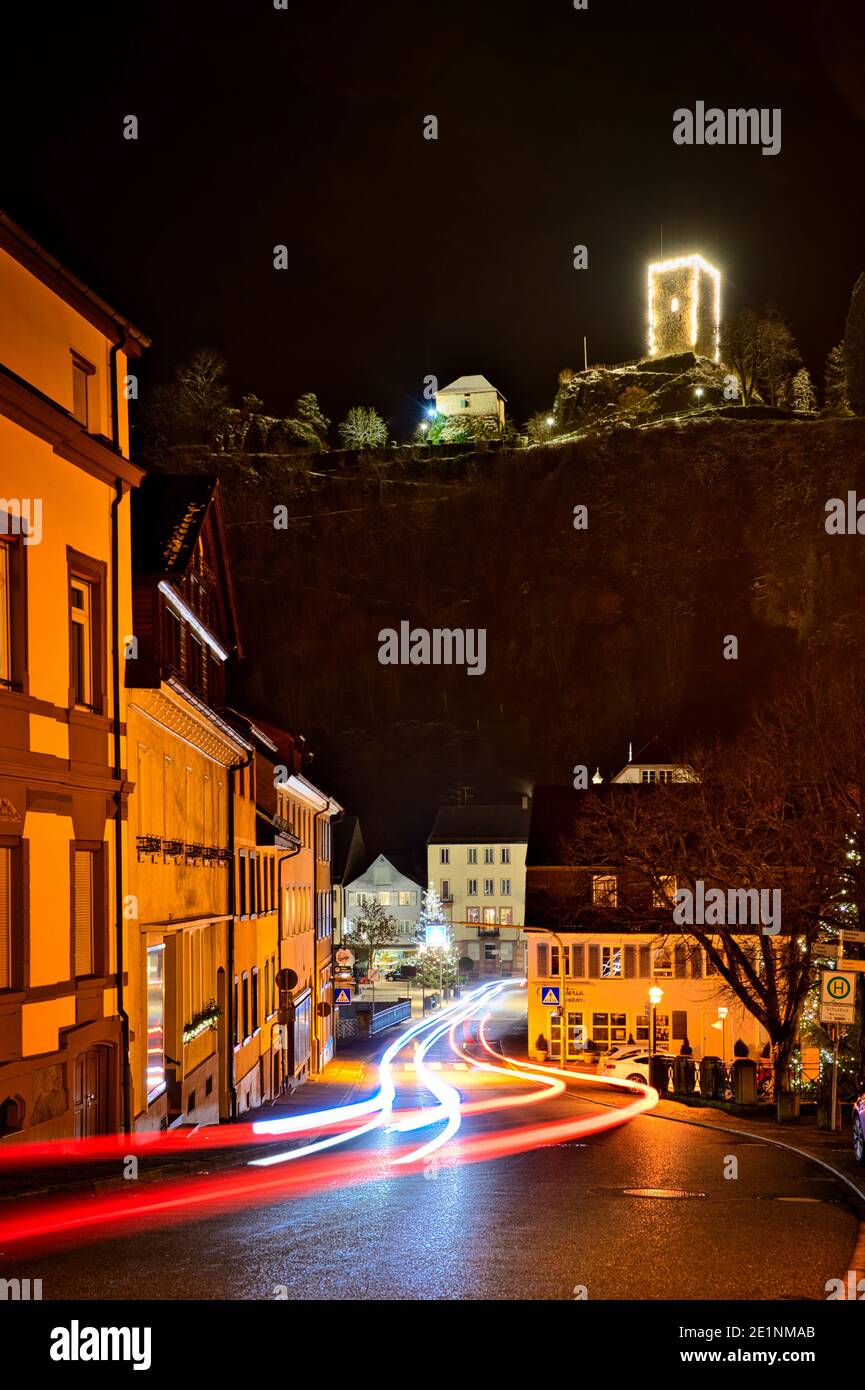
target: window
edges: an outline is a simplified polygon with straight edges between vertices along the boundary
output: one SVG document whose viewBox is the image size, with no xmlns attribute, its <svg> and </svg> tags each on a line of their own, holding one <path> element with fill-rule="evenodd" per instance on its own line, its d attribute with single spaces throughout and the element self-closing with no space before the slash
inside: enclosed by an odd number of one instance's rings
<svg viewBox="0 0 865 1390">
<path fill-rule="evenodd" d="M 501 864 L 510 864 L 511 860 L 511 853 L 509 847 L 501 847 Z"/>
<path fill-rule="evenodd" d="M 89 581 L 73 576 L 70 585 L 70 631 L 73 701 L 76 706 L 91 709 L 96 708 L 95 687 L 96 664 L 93 585 Z"/>
<path fill-rule="evenodd" d="M 617 978 L 622 976 L 622 952 L 621 947 L 614 947 L 604 946 L 601 950 L 601 978 Z"/>
<path fill-rule="evenodd" d="M 173 610 L 166 606 L 164 613 L 165 661 L 166 665 L 179 674 L 182 670 L 183 636 L 184 629 L 180 618 Z"/>
<path fill-rule="evenodd" d="M 673 779 L 673 774 L 672 770 L 660 770 L 658 774 L 658 779 L 660 783 L 672 783 Z"/>
<path fill-rule="evenodd" d="M 248 1039 L 251 1035 L 250 1028 L 250 979 L 248 971 L 242 974 L 242 1036 L 244 1041 Z"/>
<path fill-rule="evenodd" d="M 492 962 L 497 960 L 498 956 L 498 946 L 494 943 L 485 942 L 484 945 L 484 957 L 485 961 Z"/>
<path fill-rule="evenodd" d="M 379 902 L 384 906 L 390 906 L 393 895 L 388 891 L 382 891 L 379 895 Z"/>
<path fill-rule="evenodd" d="M 478 924 L 480 921 L 480 908 L 475 906 L 468 906 L 466 910 L 466 919 L 469 924 Z"/>
<path fill-rule="evenodd" d="M 188 681 L 191 689 L 202 697 L 205 692 L 205 682 L 204 678 L 205 666 L 205 649 L 203 644 L 196 635 L 189 632 L 189 660 Z"/>
<path fill-rule="evenodd" d="M 510 907 L 502 907 L 500 910 L 500 923 L 503 925 L 509 926 L 513 925 L 513 909 Z"/>
<path fill-rule="evenodd" d="M 483 910 L 483 925 L 496 925 L 497 919 L 496 909 L 493 907 L 485 907 Z"/>
<path fill-rule="evenodd" d="M 165 1028 L 164 1005 L 164 944 L 147 949 L 147 1040 L 146 1083 L 149 1100 L 165 1087 L 165 1059 L 164 1042 Z"/>
<path fill-rule="evenodd" d="M 494 886 L 494 881 L 492 878 L 484 879 L 484 896 L 493 896 L 495 891 Z"/>
<path fill-rule="evenodd" d="M 539 942 L 536 947 L 536 959 L 537 977 L 542 978 L 549 977 L 550 973 L 549 956 L 549 947 L 548 943 Z"/>
<path fill-rule="evenodd" d="M 233 1047 L 238 1048 L 240 1041 L 239 991 L 239 984 L 238 977 L 235 977 L 233 984 Z"/>
<path fill-rule="evenodd" d="M 72 411 L 73 417 L 87 429 L 89 429 L 90 417 L 90 379 L 95 373 L 95 367 L 73 351 L 72 360 L 72 394 L 73 402 Z"/>
<path fill-rule="evenodd" d="M 73 851 L 72 870 L 72 904 L 73 920 L 72 927 L 73 973 L 76 978 L 98 974 L 101 970 L 102 884 L 102 851 L 95 849 L 74 847 Z"/>
<path fill-rule="evenodd" d="M 601 1046 L 610 1047 L 616 1044 L 625 1042 L 627 1038 L 627 1026 L 626 1013 L 614 1013 L 594 1012 L 592 1016 L 592 1041 Z"/>
<path fill-rule="evenodd" d="M 238 879 L 239 900 L 238 904 L 240 917 L 244 917 L 248 914 L 247 891 L 247 874 L 248 856 L 247 851 L 240 849 L 238 853 L 237 875 Z"/>
<path fill-rule="evenodd" d="M 478 889 L 478 879 L 469 879 L 467 882 L 467 896 L 476 896 Z"/>
<path fill-rule="evenodd" d="M 673 971 L 671 953 L 668 947 L 662 947 L 655 950 L 654 965 L 654 975 L 657 977 L 672 977 Z"/>
<path fill-rule="evenodd" d="M 656 773 L 654 769 L 642 769 L 641 778 L 642 783 L 647 784 L 655 783 L 656 779 Z"/>
<path fill-rule="evenodd" d="M 440 864 L 449 864 L 449 848 L 440 848 Z"/>
<path fill-rule="evenodd" d="M 672 906 L 674 897 L 677 890 L 677 881 L 674 875 L 661 876 L 657 887 L 653 887 L 653 908 L 664 908 Z"/>
<path fill-rule="evenodd" d="M 501 896 L 510 896 L 511 892 L 511 882 L 509 878 L 503 878 L 501 881 Z"/>
<path fill-rule="evenodd" d="M 594 875 L 592 879 L 592 899 L 594 907 L 606 907 L 613 908 L 617 907 L 617 881 L 614 875 Z"/>
<path fill-rule="evenodd" d="M 12 683 L 13 656 L 12 620 L 12 559 L 13 547 L 9 541 L 0 541 L 0 684 L 9 687 Z"/>
<path fill-rule="evenodd" d="M 441 893 L 440 895 L 443 902 L 449 901 L 451 897 L 449 880 L 443 879 L 441 882 Z"/>
<path fill-rule="evenodd" d="M 20 901 L 20 846 L 0 845 L 0 991 L 20 987 L 21 982 Z"/>
<path fill-rule="evenodd" d="M 484 864 L 490 864 L 494 863 L 494 851 L 493 847 L 486 847 L 484 851 Z"/>
<path fill-rule="evenodd" d="M 634 1035 L 636 1043 L 648 1043 L 650 1039 L 648 1013 L 642 1013 L 635 1016 L 635 1030 Z"/>
<path fill-rule="evenodd" d="M 550 976 L 559 976 L 561 968 L 560 951 L 558 944 L 551 946 Z M 570 955 L 570 946 L 564 946 L 564 972 L 565 976 L 569 976 L 571 972 Z"/>
<path fill-rule="evenodd" d="M 259 978 L 260 974 L 258 967 L 254 967 L 252 971 L 251 984 L 251 1021 L 253 1034 L 257 1032 L 259 1028 L 259 994 L 260 982 Z"/>
<path fill-rule="evenodd" d="M 467 862 L 472 865 L 477 864 L 477 847 L 470 847 L 467 851 Z"/>
<path fill-rule="evenodd" d="M 416 901 L 416 893 L 411 891 L 399 891 L 399 906 L 415 905 Z"/>
</svg>

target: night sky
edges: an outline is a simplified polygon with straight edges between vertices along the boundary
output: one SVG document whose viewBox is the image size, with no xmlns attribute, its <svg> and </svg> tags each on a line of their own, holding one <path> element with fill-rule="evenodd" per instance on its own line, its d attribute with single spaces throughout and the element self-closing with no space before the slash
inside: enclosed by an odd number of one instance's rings
<svg viewBox="0 0 865 1390">
<path fill-rule="evenodd" d="M 592 0 L 582 13 L 568 0 L 291 2 L 287 13 L 266 0 L 197 4 L 18 6 L 13 29 L 4 6 L 2 207 L 155 340 L 144 364 L 145 385 L 161 380 L 198 345 L 216 346 L 227 356 L 233 393 L 255 391 L 272 413 L 289 413 L 299 392 L 315 389 L 327 414 L 338 420 L 352 404 L 372 404 L 402 433 L 417 419 L 424 377 L 483 372 L 503 391 L 516 421 L 550 404 L 560 367 L 580 367 L 585 332 L 591 361 L 613 362 L 638 356 L 643 348 L 644 264 L 662 251 L 699 250 L 723 269 L 725 309 L 775 302 L 789 319 L 809 369 L 819 377 L 826 352 L 841 338 L 850 291 L 863 266 L 863 135 L 865 131 L 865 12 L 858 0 L 816 5 L 778 0 L 710 5 Z M 783 151 L 774 159 L 751 147 L 680 148 L 672 144 L 673 110 L 701 99 L 709 106 L 782 107 Z M 571 268 L 575 243 L 589 246 L 589 271 Z M 291 269 L 272 269 L 272 247 L 287 244 Z M 139 118 L 138 142 L 123 140 L 123 117 Z M 439 140 L 423 140 L 423 118 L 438 116 Z"/>
</svg>

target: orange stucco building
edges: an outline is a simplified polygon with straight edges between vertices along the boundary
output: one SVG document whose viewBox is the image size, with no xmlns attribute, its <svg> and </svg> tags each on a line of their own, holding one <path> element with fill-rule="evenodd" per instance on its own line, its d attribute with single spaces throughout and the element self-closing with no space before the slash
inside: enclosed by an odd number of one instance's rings
<svg viewBox="0 0 865 1390">
<path fill-rule="evenodd" d="M 126 822 L 129 792 L 124 675 L 126 639 L 131 632 L 130 497 L 142 474 L 129 460 L 127 398 L 135 360 L 149 340 L 0 213 L 0 641 L 0 1142 L 94 1133 L 122 1126 L 129 1118 L 124 1059 L 128 1029 L 123 914 L 127 874 Z"/>
</svg>

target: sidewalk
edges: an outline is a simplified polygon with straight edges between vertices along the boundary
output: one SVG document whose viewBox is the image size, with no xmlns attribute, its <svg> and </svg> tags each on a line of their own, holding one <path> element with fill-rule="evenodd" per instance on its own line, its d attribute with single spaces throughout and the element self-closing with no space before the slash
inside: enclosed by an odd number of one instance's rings
<svg viewBox="0 0 865 1390">
<path fill-rule="evenodd" d="M 346 1044 L 318 1076 L 289 1093 L 239 1116 L 236 1123 L 243 1125 L 332 1108 L 360 1099 L 374 1089 L 376 1078 L 375 1057 L 386 1044 L 380 1037 Z M 123 1174 L 124 1158 L 116 1155 L 108 1159 L 77 1163 L 59 1158 L 56 1165 L 39 1165 L 22 1171 L 0 1170 L 0 1213 L 4 1203 L 24 1197 L 45 1196 L 58 1192 L 91 1195 L 128 1184 Z M 247 1163 L 249 1156 L 249 1145 L 229 1145 L 234 1122 L 227 1122 L 217 1128 L 225 1133 L 226 1145 L 195 1151 L 187 1158 L 175 1152 L 160 1156 L 156 1153 L 138 1153 L 138 1182 L 151 1182 L 204 1173 Z M 291 1141 L 279 1136 L 256 1146 L 256 1154 L 287 1148 L 293 1143 L 309 1142 L 315 1135 L 310 1133 Z M 171 1131 L 172 1135 L 185 1132 L 192 1134 L 196 1127 Z"/>
</svg>

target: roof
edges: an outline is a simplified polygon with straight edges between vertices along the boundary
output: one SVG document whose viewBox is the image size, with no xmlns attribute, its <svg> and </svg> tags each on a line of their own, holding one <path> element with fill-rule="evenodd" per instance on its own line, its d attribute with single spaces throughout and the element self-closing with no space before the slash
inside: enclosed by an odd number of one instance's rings
<svg viewBox="0 0 865 1390">
<path fill-rule="evenodd" d="M 456 379 L 448 385 L 438 390 L 435 395 L 454 394 L 478 391 L 491 391 L 505 399 L 498 390 L 488 379 L 481 375 L 466 375 Z"/>
<path fill-rule="evenodd" d="M 564 856 L 564 848 L 577 818 L 587 806 L 587 792 L 575 790 L 572 786 L 541 785 L 535 787 L 532 804 L 526 865 L 561 865 L 568 862 Z"/>
<path fill-rule="evenodd" d="M 217 477 L 201 474 L 150 474 L 144 479 L 133 500 L 132 532 L 133 565 L 136 572 L 143 574 L 183 574 L 189 565 L 217 485 Z"/>
<path fill-rule="evenodd" d="M 531 812 L 519 805 L 503 805 L 483 806 L 479 805 L 459 806 L 446 805 L 439 808 L 427 843 L 452 843 L 527 842 Z"/>
<path fill-rule="evenodd" d="M 335 884 L 347 882 L 358 876 L 366 859 L 366 854 L 361 825 L 357 815 L 347 815 L 333 826 L 332 849 L 332 879 Z"/>
<path fill-rule="evenodd" d="M 425 887 L 418 877 L 409 857 L 402 854 L 381 852 L 361 871 L 350 881 L 367 880 L 372 878 L 375 867 L 380 861 L 384 861 L 401 877 L 412 883 L 421 890 Z"/>
<path fill-rule="evenodd" d="M 631 765 L 676 766 L 685 766 L 684 760 L 655 734 L 629 761 Z"/>
<path fill-rule="evenodd" d="M 151 346 L 151 341 L 144 333 L 112 307 L 34 239 L 7 214 L 0 209 L 0 246 L 103 333 L 113 341 L 122 342 L 127 355 L 139 356 L 142 350 Z"/>
</svg>

